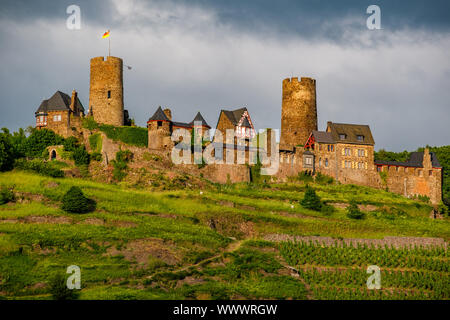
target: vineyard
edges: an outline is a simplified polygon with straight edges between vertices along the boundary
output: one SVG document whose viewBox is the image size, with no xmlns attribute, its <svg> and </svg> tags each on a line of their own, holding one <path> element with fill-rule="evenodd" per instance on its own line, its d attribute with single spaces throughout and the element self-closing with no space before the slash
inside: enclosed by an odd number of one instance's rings
<svg viewBox="0 0 450 320">
<path fill-rule="evenodd" d="M 357 299 L 387 299 L 391 300 L 412 299 L 450 299 L 450 267 L 447 249 L 442 247 L 434 247 L 430 248 L 418 247 L 400 248 L 359 245 L 355 246 L 339 245 L 325 246 L 312 242 L 281 242 L 279 246 L 280 253 L 288 264 L 296 268 L 299 276 L 309 288 L 314 299 L 340 300 Z M 368 290 L 366 283 L 369 275 L 366 270 L 369 265 L 375 265 L 381 268 L 381 290 Z"/>
</svg>

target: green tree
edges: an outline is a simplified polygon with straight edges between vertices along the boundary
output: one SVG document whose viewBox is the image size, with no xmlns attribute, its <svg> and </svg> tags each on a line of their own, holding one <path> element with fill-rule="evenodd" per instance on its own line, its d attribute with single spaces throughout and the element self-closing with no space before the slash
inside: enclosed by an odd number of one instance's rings
<svg viewBox="0 0 450 320">
<path fill-rule="evenodd" d="M 25 155 L 32 158 L 41 157 L 46 147 L 53 145 L 60 145 L 64 143 L 64 138 L 58 135 L 54 132 L 50 130 L 46 129 L 42 129 L 40 130 L 33 130 L 29 137 L 26 139 L 25 146 Z"/>
<path fill-rule="evenodd" d="M 308 185 L 307 184 L 304 197 L 301 201 L 301 205 L 305 208 L 317 211 L 320 211 L 322 207 L 322 203 L 320 198 L 316 193 L 314 189 Z"/>
<path fill-rule="evenodd" d="M 352 219 L 363 219 L 365 216 L 365 214 L 359 210 L 359 208 L 357 203 L 355 200 L 351 200 L 348 207 L 347 208 L 347 217 L 351 218 Z"/>
<path fill-rule="evenodd" d="M 6 134 L 2 133 L 1 135 L 0 133 L 0 171 L 7 171 L 12 169 L 13 168 L 15 151 L 9 139 Z"/>
<path fill-rule="evenodd" d="M 78 298 L 78 293 L 74 290 L 72 290 L 67 287 L 65 274 L 60 273 L 55 273 L 50 280 L 49 285 L 49 291 L 52 296 L 53 300 L 73 300 Z"/>
<path fill-rule="evenodd" d="M 95 201 L 86 197 L 85 196 L 80 188 L 75 186 L 72 186 L 63 197 L 62 202 L 62 209 L 67 212 L 74 213 L 84 213 L 91 212 L 95 210 L 96 205 Z"/>
</svg>

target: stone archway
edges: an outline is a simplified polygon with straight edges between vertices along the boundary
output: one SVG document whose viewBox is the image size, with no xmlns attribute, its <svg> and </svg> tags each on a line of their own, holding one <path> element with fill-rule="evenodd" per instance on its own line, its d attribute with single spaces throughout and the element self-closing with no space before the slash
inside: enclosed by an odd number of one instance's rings
<svg viewBox="0 0 450 320">
<path fill-rule="evenodd" d="M 50 154 L 50 160 L 52 161 L 56 159 L 57 155 L 56 150 L 52 150 Z"/>
</svg>

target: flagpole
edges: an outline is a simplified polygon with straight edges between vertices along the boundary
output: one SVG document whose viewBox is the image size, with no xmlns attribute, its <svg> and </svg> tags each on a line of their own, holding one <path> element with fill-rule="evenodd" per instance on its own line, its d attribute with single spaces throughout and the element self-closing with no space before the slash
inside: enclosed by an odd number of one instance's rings
<svg viewBox="0 0 450 320">
<path fill-rule="evenodd" d="M 108 36 L 109 47 L 108 54 L 110 57 L 110 36 Z"/>
</svg>

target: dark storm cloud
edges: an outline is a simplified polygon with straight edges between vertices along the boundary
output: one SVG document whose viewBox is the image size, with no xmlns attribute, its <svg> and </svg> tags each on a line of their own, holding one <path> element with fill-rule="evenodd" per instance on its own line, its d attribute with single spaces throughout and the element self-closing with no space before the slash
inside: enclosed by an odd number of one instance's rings
<svg viewBox="0 0 450 320">
<path fill-rule="evenodd" d="M 398 150 L 413 149 L 426 144 L 443 145 L 449 142 L 450 67 L 448 56 L 450 49 L 450 20 L 446 16 L 450 1 L 434 1 L 430 4 L 424 1 L 233 1 L 202 1 L 198 0 L 174 1 L 75 1 L 4 1 L 0 3 L 0 68 L 0 127 L 5 126 L 15 130 L 33 124 L 35 111 L 42 99 L 49 98 L 57 89 L 70 94 L 73 88 L 78 89 L 83 105 L 88 108 L 89 80 L 89 58 L 106 54 L 108 41 L 100 39 L 106 29 L 112 29 L 112 54 L 123 58 L 125 63 L 133 66 L 132 70 L 124 69 L 125 105 L 138 125 L 143 126 L 158 105 L 171 107 L 176 121 L 190 121 L 197 111 L 201 111 L 210 125 L 215 126 L 220 109 L 247 106 L 257 128 L 280 127 L 281 79 L 291 76 L 309 76 L 317 79 L 319 128 L 323 129 L 327 121 L 370 124 L 378 147 Z M 369 31 L 366 27 L 366 7 L 371 4 L 381 5 L 383 31 Z M 76 4 L 81 7 L 82 29 L 77 31 L 66 30 L 65 23 L 67 5 Z"/>
</svg>

